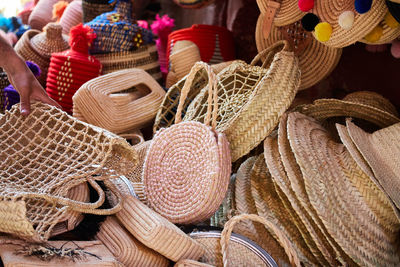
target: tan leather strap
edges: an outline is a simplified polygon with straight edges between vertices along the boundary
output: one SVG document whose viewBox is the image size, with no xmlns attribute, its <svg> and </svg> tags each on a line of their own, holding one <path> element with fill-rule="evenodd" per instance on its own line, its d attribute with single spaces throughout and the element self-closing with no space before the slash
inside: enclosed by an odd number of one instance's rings
<svg viewBox="0 0 400 267">
<path fill-rule="evenodd" d="M 281 4 L 279 2 L 275 1 L 256 1 L 258 2 L 261 13 L 264 15 L 264 19 L 263 24 L 264 24 L 263 31 L 264 38 L 266 38 L 269 36 L 272 26 L 274 19 L 278 9 L 279 9 Z"/>
</svg>

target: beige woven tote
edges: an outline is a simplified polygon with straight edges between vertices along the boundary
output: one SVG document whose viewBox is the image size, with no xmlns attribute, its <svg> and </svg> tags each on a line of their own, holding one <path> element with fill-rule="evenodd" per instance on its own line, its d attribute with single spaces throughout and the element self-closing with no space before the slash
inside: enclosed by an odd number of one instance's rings
<svg viewBox="0 0 400 267">
<path fill-rule="evenodd" d="M 257 55 L 250 66 L 241 60 L 233 63 L 217 75 L 218 115 L 216 129 L 227 136 L 232 154 L 232 162 L 247 154 L 271 133 L 277 124 L 281 115 L 287 110 L 294 98 L 300 83 L 300 72 L 298 66 L 298 61 L 293 52 L 289 51 L 289 44 L 285 41 L 279 41 Z M 183 121 L 204 121 L 208 105 L 207 98 L 209 97 L 205 86 L 189 106 Z M 262 57 L 266 58 L 262 67 L 254 66 Z"/>
<path fill-rule="evenodd" d="M 213 265 L 211 265 L 204 263 L 188 259 L 184 259 L 179 261 L 173 266 L 176 267 L 213 267 Z"/>
<path fill-rule="evenodd" d="M 166 129 L 159 130 L 154 137 L 147 153 L 143 171 L 143 181 L 147 198 L 151 208 L 169 220 L 174 223 L 187 224 L 204 221 L 212 216 L 222 202 L 227 191 L 231 170 L 229 144 L 224 134 L 220 133 L 215 130 L 218 109 L 215 86 L 215 75 L 210 66 L 203 62 L 198 62 L 192 69 L 187 78 L 180 96 L 180 101 L 175 120 L 176 124 Z M 209 104 L 205 124 L 193 121 L 181 122 L 181 116 L 184 103 L 196 74 L 205 69 L 208 74 Z"/>
<path fill-rule="evenodd" d="M 342 144 L 334 142 L 324 128 L 319 125 L 315 120 L 299 113 L 289 113 L 287 125 L 289 141 L 302 172 L 310 201 L 330 234 L 343 249 L 357 264 L 365 266 L 398 266 L 400 261 L 396 245 L 396 241 L 399 233 L 400 225 L 396 212 L 387 197 L 359 167 Z"/>
<path fill-rule="evenodd" d="M 115 257 L 119 261 L 127 267 L 144 266 L 150 267 L 157 266 L 161 267 L 165 266 L 169 266 L 169 261 L 164 257 L 145 246 L 137 240 L 126 230 L 114 216 L 108 216 L 106 220 L 102 223 L 99 231 L 96 236 L 110 251 Z"/>
<path fill-rule="evenodd" d="M 143 244 L 171 260 L 176 262 L 182 259 L 190 259 L 197 260 L 204 254 L 204 250 L 202 246 L 183 232 L 176 226 L 152 210 L 133 196 L 125 196 L 125 199 L 122 210 L 116 214 L 117 217 L 124 227 L 138 240 Z"/>
<path fill-rule="evenodd" d="M 136 164 L 137 154 L 125 140 L 105 130 L 81 122 L 54 107 L 40 103 L 32 104 L 32 113 L 25 118 L 20 114 L 19 105 L 15 105 L 11 110 L 0 117 L 0 218 L 0 232 L 10 233 L 25 239 L 37 241 L 44 241 L 48 239 L 54 226 L 71 211 L 106 215 L 116 213 L 121 207 L 120 203 L 109 210 L 97 210 L 104 203 L 105 193 L 95 181 L 101 180 L 118 196 L 114 186 L 109 182 L 110 178 L 123 174 Z M 70 189 L 87 181 L 98 192 L 99 198 L 95 203 L 80 202 L 67 198 Z"/>
<path fill-rule="evenodd" d="M 144 127 L 152 121 L 165 94 L 165 92 L 157 82 L 147 73 L 141 69 L 127 69 L 107 74 L 91 80 L 82 85 L 78 91 L 73 95 L 73 102 L 74 116 L 84 121 L 103 128 L 115 133 L 121 133 Z"/>
</svg>

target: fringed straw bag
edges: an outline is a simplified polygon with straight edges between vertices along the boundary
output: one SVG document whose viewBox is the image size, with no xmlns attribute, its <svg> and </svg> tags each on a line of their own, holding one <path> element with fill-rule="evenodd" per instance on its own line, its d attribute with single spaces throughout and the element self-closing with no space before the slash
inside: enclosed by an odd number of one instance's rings
<svg viewBox="0 0 400 267">
<path fill-rule="evenodd" d="M 222 202 L 228 187 L 231 169 L 229 144 L 224 134 L 219 133 L 215 129 L 218 109 L 215 85 L 215 75 L 210 66 L 203 62 L 198 62 L 192 69 L 186 80 L 180 96 L 180 101 L 175 119 L 176 124 L 166 129 L 159 130 L 154 137 L 147 154 L 143 172 L 143 180 L 150 207 L 172 222 L 186 224 L 200 222 L 211 217 Z M 204 124 L 199 122 L 191 121 L 181 122 L 183 106 L 197 73 L 205 69 L 208 76 L 208 87 L 209 92 L 207 113 Z"/>
</svg>

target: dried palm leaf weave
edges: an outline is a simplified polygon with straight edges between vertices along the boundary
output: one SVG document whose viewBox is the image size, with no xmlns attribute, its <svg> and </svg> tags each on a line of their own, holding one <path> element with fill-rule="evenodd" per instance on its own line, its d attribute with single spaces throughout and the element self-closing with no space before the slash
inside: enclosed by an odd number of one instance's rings
<svg viewBox="0 0 400 267">
<path fill-rule="evenodd" d="M 110 179 L 124 173 L 136 164 L 137 154 L 126 141 L 107 131 L 81 122 L 54 107 L 39 103 L 31 105 L 32 110 L 30 116 L 24 117 L 20 114 L 19 105 L 15 105 L 11 110 L 0 117 L 0 215 L 0 231 L 17 235 L 22 238 L 38 241 L 44 241 L 48 239 L 53 228 L 58 222 L 60 218 L 64 218 L 67 212 L 74 211 L 98 214 L 111 214 L 116 212 L 122 207 L 119 204 L 110 210 L 96 210 L 104 203 L 105 193 L 94 180 L 102 180 L 106 182 Z M 70 189 L 87 181 L 99 193 L 99 199 L 94 203 L 82 203 L 66 198 Z"/>
</svg>

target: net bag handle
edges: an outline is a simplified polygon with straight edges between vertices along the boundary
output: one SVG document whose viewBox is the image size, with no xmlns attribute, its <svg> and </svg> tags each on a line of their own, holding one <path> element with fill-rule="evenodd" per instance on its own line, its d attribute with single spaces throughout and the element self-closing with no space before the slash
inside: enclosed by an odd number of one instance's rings
<svg viewBox="0 0 400 267">
<path fill-rule="evenodd" d="M 270 62 L 271 58 L 277 53 L 275 51 L 278 47 L 283 46 L 281 50 L 282 51 L 290 51 L 290 47 L 289 43 L 285 40 L 280 40 L 270 46 L 257 54 L 251 62 L 250 65 L 255 66 L 259 61 L 263 62 L 263 63 L 261 67 L 266 69 L 266 65 Z M 261 59 L 265 57 L 264 61 Z"/>
</svg>

